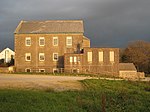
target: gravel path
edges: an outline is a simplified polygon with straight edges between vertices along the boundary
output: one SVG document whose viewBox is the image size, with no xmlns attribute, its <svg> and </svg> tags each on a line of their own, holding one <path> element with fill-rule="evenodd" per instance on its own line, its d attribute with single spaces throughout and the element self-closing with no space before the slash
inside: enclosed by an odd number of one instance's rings
<svg viewBox="0 0 150 112">
<path fill-rule="evenodd" d="M 70 90 L 79 90 L 83 89 L 83 88 L 80 82 L 78 81 L 80 80 L 89 79 L 89 77 L 83 77 L 67 76 L 54 76 L 38 75 L 22 75 L 18 74 L 20 75 L 10 74 L 0 74 L 0 88 L 17 88 L 24 89 L 22 88 L 29 89 L 39 89 L 50 90 L 52 89 L 57 91 Z"/>
</svg>

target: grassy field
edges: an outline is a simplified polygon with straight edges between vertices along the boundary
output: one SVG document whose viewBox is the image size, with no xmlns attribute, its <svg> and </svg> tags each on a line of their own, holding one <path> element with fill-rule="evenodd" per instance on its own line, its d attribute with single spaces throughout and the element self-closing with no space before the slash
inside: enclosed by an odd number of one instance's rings
<svg viewBox="0 0 150 112">
<path fill-rule="evenodd" d="M 55 92 L 50 89 L 50 90 L 41 91 L 35 90 L 27 90 L 3 89 L 0 90 L 0 112 L 106 112 L 150 112 L 150 82 L 141 82 L 123 81 L 119 81 L 97 80 L 83 80 L 85 81 L 81 81 L 86 90 L 82 91 L 71 91 Z"/>
</svg>

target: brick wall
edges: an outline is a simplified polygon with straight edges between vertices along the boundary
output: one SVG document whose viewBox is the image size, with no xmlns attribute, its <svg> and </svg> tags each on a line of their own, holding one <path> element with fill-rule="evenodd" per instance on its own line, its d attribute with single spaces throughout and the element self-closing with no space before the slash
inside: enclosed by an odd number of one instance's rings
<svg viewBox="0 0 150 112">
<path fill-rule="evenodd" d="M 15 63 L 16 71 L 19 72 L 25 72 L 26 67 L 27 68 L 29 68 L 33 71 L 37 71 L 40 69 L 45 69 L 45 72 L 53 72 L 53 68 L 64 68 L 64 53 L 73 53 L 78 52 L 82 43 L 83 34 L 82 33 L 80 34 L 15 34 L 15 52 L 16 54 L 15 59 Z M 71 36 L 72 38 L 72 47 L 66 47 L 66 38 L 67 36 Z M 39 46 L 39 37 L 45 37 L 45 46 Z M 31 46 L 25 46 L 25 38 L 27 37 L 31 37 Z M 31 61 L 27 62 L 26 60 L 25 62 L 25 53 L 31 53 Z M 45 61 L 41 62 L 39 60 L 39 53 L 45 53 Z M 58 37 L 58 46 L 53 46 L 53 37 Z M 58 53 L 59 57 L 59 60 L 57 61 L 53 61 L 53 53 Z"/>
</svg>

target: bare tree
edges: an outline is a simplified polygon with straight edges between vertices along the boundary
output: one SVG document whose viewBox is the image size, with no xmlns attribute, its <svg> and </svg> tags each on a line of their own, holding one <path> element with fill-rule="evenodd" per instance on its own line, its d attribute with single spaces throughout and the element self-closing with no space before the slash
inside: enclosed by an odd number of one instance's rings
<svg viewBox="0 0 150 112">
<path fill-rule="evenodd" d="M 150 42 L 140 41 L 137 41 L 130 43 L 128 46 L 123 52 L 121 57 L 121 61 L 124 62 L 130 62 L 134 63 L 138 71 L 147 72 L 145 73 L 150 73 Z"/>
</svg>

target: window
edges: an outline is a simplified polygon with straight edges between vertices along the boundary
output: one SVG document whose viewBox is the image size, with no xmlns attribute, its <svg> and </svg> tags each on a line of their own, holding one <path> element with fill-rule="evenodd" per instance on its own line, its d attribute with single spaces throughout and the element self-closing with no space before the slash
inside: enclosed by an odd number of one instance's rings
<svg viewBox="0 0 150 112">
<path fill-rule="evenodd" d="M 25 42 L 26 47 L 27 46 L 31 46 L 31 38 L 30 37 L 26 37 Z"/>
<path fill-rule="evenodd" d="M 70 63 L 74 62 L 73 61 L 73 57 L 70 57 Z"/>
<path fill-rule="evenodd" d="M 39 40 L 39 46 L 44 46 L 45 44 L 45 38 L 44 37 L 40 37 Z"/>
<path fill-rule="evenodd" d="M 77 60 L 77 57 L 74 57 L 74 61 L 76 64 Z"/>
<path fill-rule="evenodd" d="M 45 69 L 39 69 L 39 72 L 44 73 L 45 71 Z"/>
<path fill-rule="evenodd" d="M 72 46 L 72 37 L 67 37 L 66 44 L 68 46 Z"/>
<path fill-rule="evenodd" d="M 99 62 L 103 62 L 103 51 L 100 51 L 99 54 Z"/>
<path fill-rule="evenodd" d="M 25 60 L 27 61 L 31 61 L 31 53 L 26 53 L 25 56 Z"/>
<path fill-rule="evenodd" d="M 58 46 L 58 37 L 53 37 L 53 46 Z"/>
<path fill-rule="evenodd" d="M 88 58 L 87 56 L 88 62 L 92 62 L 92 52 L 87 52 L 87 54 Z"/>
<path fill-rule="evenodd" d="M 58 69 L 57 68 L 53 68 L 53 73 L 59 73 Z"/>
<path fill-rule="evenodd" d="M 39 53 L 39 61 L 44 61 L 45 59 L 45 54 L 43 53 Z"/>
<path fill-rule="evenodd" d="M 80 62 L 80 57 L 78 57 L 78 62 Z"/>
<path fill-rule="evenodd" d="M 31 72 L 31 69 L 30 68 L 26 68 L 25 71 L 26 72 Z"/>
<path fill-rule="evenodd" d="M 110 59 L 109 57 L 110 61 L 110 62 L 114 62 L 114 51 L 110 51 L 109 53 Z"/>
<path fill-rule="evenodd" d="M 53 53 L 53 61 L 58 61 L 58 53 Z"/>
</svg>

